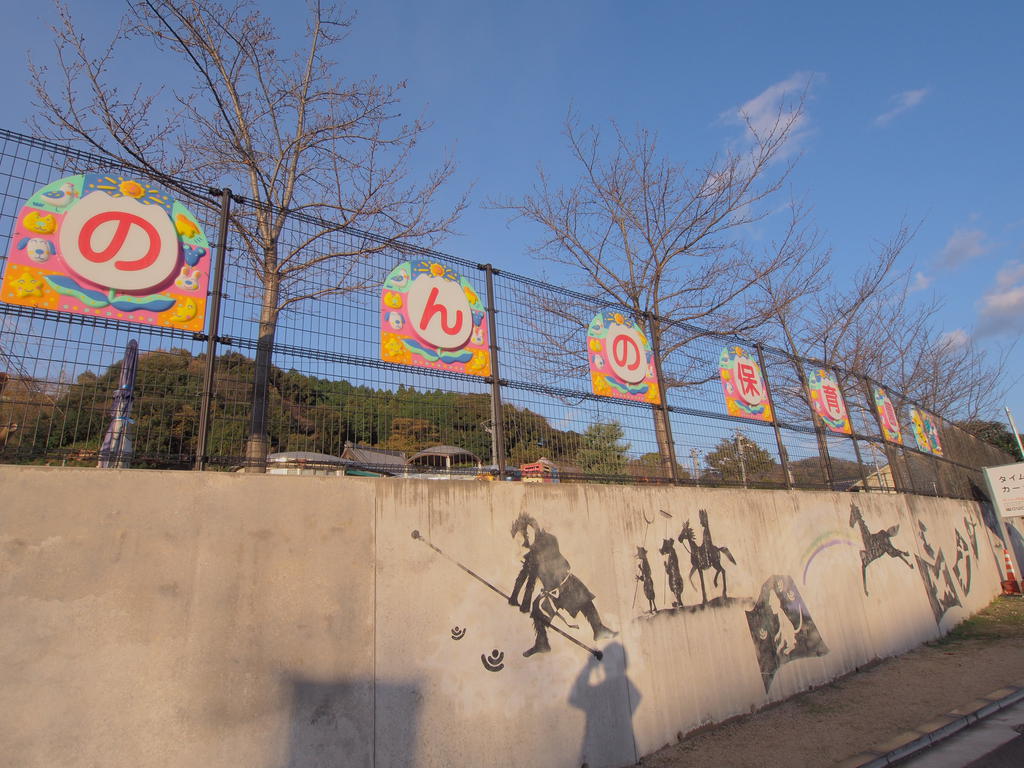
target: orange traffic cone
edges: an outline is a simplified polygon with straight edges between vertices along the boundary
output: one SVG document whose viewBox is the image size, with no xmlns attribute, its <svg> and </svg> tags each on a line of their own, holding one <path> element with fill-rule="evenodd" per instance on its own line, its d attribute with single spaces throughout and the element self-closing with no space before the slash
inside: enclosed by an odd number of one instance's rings
<svg viewBox="0 0 1024 768">
<path fill-rule="evenodd" d="M 1006 580 L 1002 581 L 1002 595 L 1021 595 L 1021 588 L 1016 578 L 1008 550 L 1004 548 L 1004 559 L 1006 574 Z"/>
</svg>

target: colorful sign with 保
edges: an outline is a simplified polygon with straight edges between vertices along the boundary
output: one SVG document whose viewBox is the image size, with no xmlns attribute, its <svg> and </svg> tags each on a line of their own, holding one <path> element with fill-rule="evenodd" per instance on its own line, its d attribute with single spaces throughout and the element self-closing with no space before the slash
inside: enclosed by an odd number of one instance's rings
<svg viewBox="0 0 1024 768">
<path fill-rule="evenodd" d="M 380 308 L 381 326 L 381 356 L 383 360 L 406 365 L 436 369 L 487 377 L 491 372 L 486 308 L 468 280 L 446 266 L 432 261 L 420 260 L 401 263 L 390 272 L 383 286 Z"/>
<path fill-rule="evenodd" d="M 902 432 L 895 409 L 886 390 L 879 386 L 873 386 L 873 397 L 875 406 L 883 432 L 883 436 L 886 441 L 902 445 Z"/>
<path fill-rule="evenodd" d="M 588 328 L 587 343 L 592 389 L 595 394 L 605 396 L 660 405 L 660 394 L 651 347 L 646 335 L 638 325 L 617 312 L 606 312 L 595 315 Z"/>
<path fill-rule="evenodd" d="M 8 253 L 7 265 L 0 291 L 0 299 L 8 303 L 129 322 L 199 331 L 204 327 L 207 290 L 211 261 L 209 243 L 195 216 L 166 191 L 140 179 L 116 174 L 86 174 L 62 178 L 44 187 L 29 198 L 17 216 Z"/>
<path fill-rule="evenodd" d="M 937 456 L 944 456 L 935 418 L 930 414 L 916 407 L 911 407 L 910 412 L 915 441 L 919 449 Z"/>
<path fill-rule="evenodd" d="M 813 370 L 808 379 L 808 385 L 813 408 L 827 428 L 833 432 L 847 435 L 852 434 L 852 428 L 848 412 L 837 381 L 832 373 L 823 369 Z"/>
<path fill-rule="evenodd" d="M 762 373 L 759 365 L 742 347 L 731 345 L 723 349 L 720 356 L 720 376 L 728 413 L 734 416 L 765 421 L 772 421 L 773 413 Z"/>
</svg>

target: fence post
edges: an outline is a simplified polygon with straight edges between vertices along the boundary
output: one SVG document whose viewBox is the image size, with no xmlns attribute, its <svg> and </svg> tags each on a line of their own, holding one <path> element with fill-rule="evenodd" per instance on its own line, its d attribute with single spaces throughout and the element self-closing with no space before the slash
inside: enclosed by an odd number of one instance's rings
<svg viewBox="0 0 1024 768">
<path fill-rule="evenodd" d="M 501 396 L 501 386 L 497 337 L 496 315 L 497 311 L 493 281 L 494 269 L 490 263 L 482 265 L 486 278 L 487 303 L 490 353 L 491 381 L 491 399 L 493 427 L 492 432 L 492 441 L 499 480 L 504 479 L 506 472 L 506 464 L 502 401 Z"/>
<path fill-rule="evenodd" d="M 756 342 L 755 346 L 766 389 L 766 396 L 772 408 L 772 424 L 775 435 L 780 460 L 784 476 L 786 489 L 792 489 L 792 481 L 789 468 L 788 455 L 782 439 L 781 432 L 778 423 L 777 405 L 772 396 L 767 369 L 764 358 L 762 345 Z"/>
<path fill-rule="evenodd" d="M 898 474 L 898 469 L 895 459 L 895 453 L 890 442 L 886 439 L 885 430 L 875 403 L 873 388 L 876 384 L 867 376 L 862 377 L 868 407 L 874 418 L 881 441 L 889 465 L 894 491 L 906 493 Z M 881 486 L 881 477 L 878 482 Z"/>
<path fill-rule="evenodd" d="M 870 491 L 868 485 L 868 477 L 864 467 L 863 461 L 859 446 L 858 440 L 855 433 L 850 435 L 850 437 L 853 447 L 858 466 L 859 472 L 865 493 Z M 852 414 L 851 416 L 851 428 L 852 426 Z"/>
<path fill-rule="evenodd" d="M 218 343 L 220 306 L 222 295 L 227 238 L 228 221 L 232 194 L 230 189 L 225 188 L 220 191 L 221 202 L 215 273 L 210 297 L 206 360 L 197 434 L 196 456 L 194 467 L 194 471 L 202 471 L 206 466 L 210 415 L 213 392 L 217 341 Z"/>
<path fill-rule="evenodd" d="M 656 325 L 653 313 L 645 312 L 651 342 L 659 393 L 661 416 L 665 439 L 667 455 L 663 454 L 659 444 L 659 454 L 661 454 L 663 465 L 666 459 L 669 463 L 669 476 L 673 484 L 677 484 L 679 480 L 674 441 L 670 420 L 670 413 L 667 401 L 667 389 L 664 385 L 664 379 L 662 370 L 659 327 Z M 656 441 L 658 436 L 656 428 Z"/>
</svg>

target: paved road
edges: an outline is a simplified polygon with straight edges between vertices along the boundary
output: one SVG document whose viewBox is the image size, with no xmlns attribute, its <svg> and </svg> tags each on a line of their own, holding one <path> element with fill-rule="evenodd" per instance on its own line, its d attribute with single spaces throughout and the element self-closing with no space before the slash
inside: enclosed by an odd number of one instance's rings
<svg viewBox="0 0 1024 768">
<path fill-rule="evenodd" d="M 917 755 L 898 764 L 899 768 L 1020 768 L 1024 766 L 1024 700 L 1010 707 L 992 715 Z"/>
</svg>

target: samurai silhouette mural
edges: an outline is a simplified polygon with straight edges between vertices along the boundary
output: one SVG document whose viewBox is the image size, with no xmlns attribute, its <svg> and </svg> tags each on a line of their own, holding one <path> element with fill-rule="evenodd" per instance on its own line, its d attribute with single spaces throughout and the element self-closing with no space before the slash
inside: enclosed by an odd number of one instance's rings
<svg viewBox="0 0 1024 768">
<path fill-rule="evenodd" d="M 526 657 L 550 651 L 547 629 L 557 617 L 573 628 L 579 628 L 564 618 L 563 611 L 573 618 L 581 613 L 590 625 L 595 641 L 613 637 L 618 634 L 604 625 L 594 604 L 595 596 L 578 577 L 571 572 L 570 564 L 560 551 L 557 538 L 540 527 L 536 519 L 522 512 L 512 525 L 511 536 L 523 536 L 523 545 L 527 550 L 508 603 L 519 606 L 524 613 L 528 604 L 535 631 L 535 644 L 522 654 Z M 537 580 L 541 585 L 539 595 L 532 597 Z M 532 527 L 533 533 L 532 540 L 529 533 Z"/>
<path fill-rule="evenodd" d="M 822 656 L 829 652 L 792 578 L 784 575 L 773 575 L 765 581 L 753 609 L 745 612 L 750 632 L 755 648 L 764 686 L 767 693 L 779 668 L 785 664 L 803 658 Z"/>
</svg>

